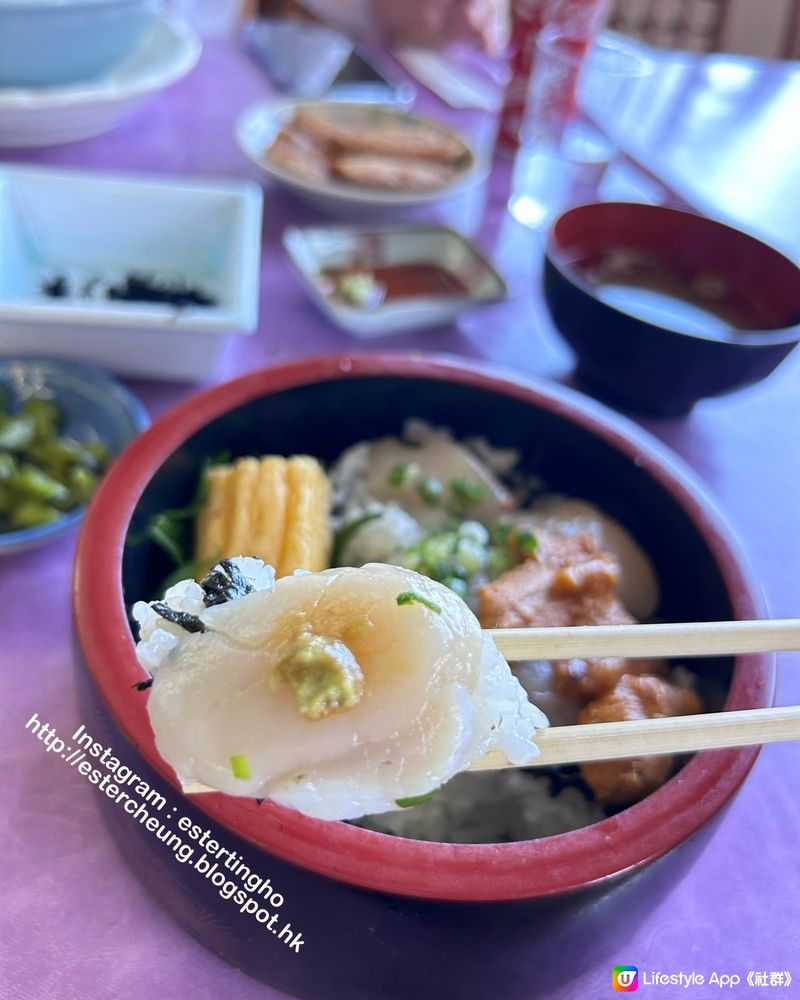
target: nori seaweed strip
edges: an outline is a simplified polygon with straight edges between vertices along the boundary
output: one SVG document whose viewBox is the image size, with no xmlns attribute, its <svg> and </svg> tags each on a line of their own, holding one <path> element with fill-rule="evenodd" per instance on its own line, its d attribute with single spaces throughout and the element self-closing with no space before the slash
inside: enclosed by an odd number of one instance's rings
<svg viewBox="0 0 800 1000">
<path fill-rule="evenodd" d="M 105 297 L 110 300 L 162 303 L 178 307 L 193 306 L 212 306 L 217 304 L 217 300 L 201 288 L 190 286 L 185 279 L 171 283 L 145 274 L 130 273 L 118 284 L 109 286 L 105 292 Z"/>
<path fill-rule="evenodd" d="M 153 678 L 151 675 L 147 680 L 141 681 L 132 685 L 132 689 L 139 691 L 143 691 L 147 689 L 152 686 L 153 682 Z"/>
<path fill-rule="evenodd" d="M 198 616 L 183 612 L 176 611 L 163 602 L 155 602 L 150 605 L 156 613 L 167 620 L 178 625 L 189 633 L 201 633 L 207 631 L 207 626 Z"/>
<path fill-rule="evenodd" d="M 222 604 L 254 592 L 255 589 L 238 568 L 230 559 L 224 559 L 213 567 L 206 577 L 199 584 L 205 592 L 204 603 L 206 607 Z"/>
</svg>

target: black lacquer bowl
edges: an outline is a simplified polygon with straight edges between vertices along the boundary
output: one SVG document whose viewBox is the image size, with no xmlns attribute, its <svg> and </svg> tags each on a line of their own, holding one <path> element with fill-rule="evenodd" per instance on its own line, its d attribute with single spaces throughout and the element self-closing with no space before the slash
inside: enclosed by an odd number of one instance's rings
<svg viewBox="0 0 800 1000">
<path fill-rule="evenodd" d="M 87 668 L 85 689 L 96 739 L 102 739 L 164 795 L 169 817 L 186 817 L 272 882 L 284 898 L 278 927 L 289 921 L 305 942 L 299 955 L 256 919 L 222 896 L 210 877 L 187 864 L 115 804 L 106 801 L 109 823 L 128 860 L 162 905 L 209 947 L 235 966 L 293 995 L 311 1000 L 482 1000 L 526 1000 L 618 951 L 625 938 L 692 864 L 757 757 L 757 748 L 698 754 L 655 794 L 614 816 L 581 830 L 537 841 L 486 845 L 447 845 L 394 838 L 345 824 L 314 820 L 278 805 L 214 794 L 185 797 L 156 749 L 146 710 L 146 694 L 132 689 L 142 676 L 126 611 L 136 599 L 152 598 L 169 566 L 140 530 L 152 512 L 184 504 L 192 495 L 203 458 L 227 448 L 233 455 L 307 452 L 329 460 L 355 441 L 397 431 L 411 415 L 521 449 L 525 466 L 543 476 L 549 488 L 589 498 L 625 523 L 652 557 L 663 586 L 662 616 L 671 620 L 750 618 L 764 613 L 757 592 L 714 511 L 672 456 L 627 422 L 570 391 L 517 381 L 449 361 L 387 354 L 313 359 L 256 373 L 202 392 L 169 412 L 128 449 L 105 480 L 88 512 L 79 546 L 74 595 L 77 630 Z M 768 705 L 773 678 L 771 657 L 747 656 L 708 662 L 704 669 L 726 685 L 728 709 Z"/>
<path fill-rule="evenodd" d="M 606 202 L 579 206 L 559 216 L 548 235 L 543 276 L 545 297 L 556 327 L 577 355 L 576 376 L 592 393 L 614 405 L 651 415 L 674 416 L 688 412 L 699 400 L 752 385 L 770 375 L 800 340 L 800 267 L 773 248 L 751 236 L 715 220 L 663 206 L 633 203 Z M 714 331 L 680 325 L 680 312 L 655 322 L 606 299 L 593 279 L 602 274 L 605 284 L 643 281 L 691 295 L 691 305 L 709 315 L 720 310 L 744 328 Z"/>
</svg>

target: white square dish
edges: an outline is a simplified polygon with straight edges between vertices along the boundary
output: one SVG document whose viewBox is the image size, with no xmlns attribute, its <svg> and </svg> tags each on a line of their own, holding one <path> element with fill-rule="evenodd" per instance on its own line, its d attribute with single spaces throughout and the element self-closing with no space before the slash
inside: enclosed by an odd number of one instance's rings
<svg viewBox="0 0 800 1000">
<path fill-rule="evenodd" d="M 283 244 L 302 279 L 309 295 L 321 311 L 339 327 L 358 337 L 371 338 L 444 325 L 451 322 L 465 310 L 499 301 L 506 297 L 507 289 L 502 277 L 471 241 L 455 230 L 438 224 L 405 227 L 368 228 L 352 227 L 288 227 L 283 233 Z M 463 290 L 444 294 L 398 294 L 372 305 L 351 305 L 336 293 L 326 272 L 347 269 L 369 272 L 373 268 L 394 268 L 400 265 L 434 267 L 450 273 Z"/>
<path fill-rule="evenodd" d="M 210 376 L 232 335 L 250 334 L 257 328 L 262 195 L 256 184 L 212 181 L 203 182 L 30 168 L 0 168 L 0 355 L 38 352 L 90 361 L 125 375 L 167 379 L 199 380 Z M 215 301 L 209 305 L 188 305 L 96 298 L 83 294 L 52 298 L 43 287 L 56 274 L 83 286 L 110 275 L 123 278 L 131 274 L 150 276 L 158 283 L 180 282 L 203 291 Z"/>
</svg>

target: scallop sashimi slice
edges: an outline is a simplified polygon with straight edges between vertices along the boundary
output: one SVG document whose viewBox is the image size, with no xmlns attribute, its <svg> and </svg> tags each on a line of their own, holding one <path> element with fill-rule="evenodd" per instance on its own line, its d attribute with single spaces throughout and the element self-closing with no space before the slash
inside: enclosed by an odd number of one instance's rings
<svg viewBox="0 0 800 1000">
<path fill-rule="evenodd" d="M 455 481 L 478 487 L 480 496 L 469 508 L 469 518 L 490 523 L 515 505 L 510 493 L 481 461 L 447 434 L 432 432 L 422 446 L 411 446 L 395 438 L 384 438 L 370 444 L 366 486 L 368 495 L 377 500 L 396 503 L 419 521 L 424 527 L 437 527 L 448 518 L 446 495 L 450 484 Z M 420 484 L 429 478 L 438 482 L 445 492 L 441 503 L 430 503 L 419 491 Z M 405 468 L 411 472 L 407 479 L 398 482 L 395 472 Z"/>
<path fill-rule="evenodd" d="M 269 798 L 318 818 L 345 819 L 396 808 L 396 802 L 432 791 L 494 747 L 518 764 L 536 755 L 535 730 L 548 724 L 544 716 L 529 702 L 505 662 L 465 604 L 447 588 L 409 570 L 381 564 L 280 578 L 272 587 L 199 612 L 204 631 L 184 632 L 155 668 L 147 706 L 159 750 L 185 784 L 199 782 L 229 794 Z"/>
</svg>

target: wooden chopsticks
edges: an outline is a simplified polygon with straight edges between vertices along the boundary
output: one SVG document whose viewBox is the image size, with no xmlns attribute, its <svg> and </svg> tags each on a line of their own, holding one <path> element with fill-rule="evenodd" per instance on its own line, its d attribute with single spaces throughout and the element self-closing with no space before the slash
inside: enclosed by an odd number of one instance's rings
<svg viewBox="0 0 800 1000">
<path fill-rule="evenodd" d="M 498 629 L 489 632 L 502 654 L 510 661 L 614 657 L 661 658 L 694 657 L 800 650 L 800 619 L 666 624 Z M 658 755 L 747 746 L 800 739 L 800 705 L 666 718 L 558 727 L 538 731 L 535 740 L 542 753 L 524 766 L 541 766 Z M 493 751 L 471 766 L 470 770 L 497 769 L 512 766 L 501 752 Z"/>
<path fill-rule="evenodd" d="M 800 706 L 746 710 L 677 717 L 556 727 L 537 731 L 534 740 L 542 753 L 522 766 L 545 766 L 668 754 L 681 754 L 704 750 L 740 747 L 789 741 L 800 739 Z M 492 751 L 470 767 L 471 771 L 513 767 L 500 751 Z"/>
<path fill-rule="evenodd" d="M 512 765 L 501 751 L 492 751 L 468 768 L 472 771 L 499 769 L 517 766 L 533 767 L 731 748 L 800 740 L 800 705 L 642 720 L 555 727 L 537 731 L 535 739 L 541 754 L 522 765 Z M 662 658 L 731 655 L 761 652 L 800 650 L 800 619 L 746 621 L 502 629 L 488 630 L 500 651 L 509 661 L 615 657 Z M 205 785 L 191 784 L 182 789 L 189 794 L 213 791 Z"/>
<path fill-rule="evenodd" d="M 513 767 L 537 767 L 639 757 L 692 753 L 697 751 L 751 746 L 791 741 L 800 739 L 800 706 L 791 706 L 704 714 L 700 715 L 557 727 L 538 730 L 534 738 L 541 754 L 520 765 L 512 764 L 501 751 L 493 750 L 469 767 L 470 771 L 497 770 Z M 184 794 L 207 793 L 215 790 L 199 783 L 192 783 L 181 788 Z"/>
<path fill-rule="evenodd" d="M 488 630 L 501 652 L 509 661 L 528 660 L 556 660 L 578 658 L 624 657 L 654 658 L 697 657 L 779 651 L 800 650 L 800 619 L 787 619 L 671 624 L 644 624 L 550 628 L 517 628 Z"/>
</svg>

